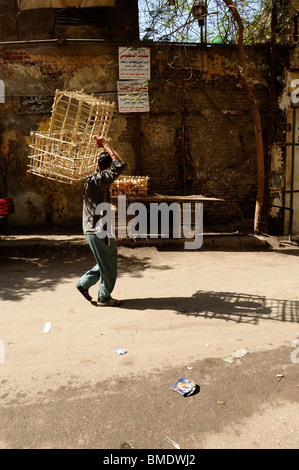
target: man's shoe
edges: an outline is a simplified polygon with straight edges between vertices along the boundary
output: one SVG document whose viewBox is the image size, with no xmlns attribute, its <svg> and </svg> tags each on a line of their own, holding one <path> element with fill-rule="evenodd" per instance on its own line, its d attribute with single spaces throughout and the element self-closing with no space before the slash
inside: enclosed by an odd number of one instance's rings
<svg viewBox="0 0 299 470">
<path fill-rule="evenodd" d="M 92 299 L 93 298 L 89 295 L 88 290 L 84 289 L 79 285 L 77 284 L 76 286 L 79 291 L 84 297 L 86 300 L 91 301 Z"/>
<path fill-rule="evenodd" d="M 111 298 L 109 301 L 103 302 L 98 301 L 97 304 L 97 306 L 107 306 L 116 307 L 122 305 L 122 301 L 114 299 Z"/>
</svg>

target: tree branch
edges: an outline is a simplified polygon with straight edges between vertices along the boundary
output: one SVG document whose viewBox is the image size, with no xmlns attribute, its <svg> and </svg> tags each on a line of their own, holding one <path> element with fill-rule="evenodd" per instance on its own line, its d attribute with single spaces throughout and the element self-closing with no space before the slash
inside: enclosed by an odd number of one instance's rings
<svg viewBox="0 0 299 470">
<path fill-rule="evenodd" d="M 258 103 L 250 86 L 246 76 L 246 69 L 243 36 L 244 28 L 242 19 L 235 4 L 230 0 L 223 0 L 231 12 L 231 13 L 237 24 L 238 30 L 238 44 L 239 60 L 238 73 L 240 81 L 246 93 L 250 103 L 253 115 L 255 134 L 256 147 L 257 165 L 257 191 L 255 212 L 254 221 L 254 233 L 258 234 L 261 230 L 262 213 L 264 197 L 264 175 L 265 171 L 264 166 L 264 156 L 261 121 Z"/>
</svg>

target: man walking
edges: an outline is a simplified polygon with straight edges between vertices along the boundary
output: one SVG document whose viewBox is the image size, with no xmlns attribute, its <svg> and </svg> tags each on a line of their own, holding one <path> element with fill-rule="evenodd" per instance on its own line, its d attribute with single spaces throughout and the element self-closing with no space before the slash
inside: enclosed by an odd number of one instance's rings
<svg viewBox="0 0 299 470">
<path fill-rule="evenodd" d="M 110 233 L 99 233 L 104 230 L 101 226 L 100 216 L 96 212 L 97 206 L 102 203 L 110 203 L 109 185 L 115 181 L 125 168 L 125 163 L 118 153 L 112 149 L 108 142 L 101 138 L 95 135 L 96 145 L 105 150 L 99 155 L 98 164 L 95 172 L 87 178 L 84 186 L 83 201 L 83 209 L 82 220 L 83 232 L 94 256 L 96 262 L 95 266 L 84 274 L 77 283 L 77 288 L 80 292 L 88 301 L 93 300 L 89 294 L 89 288 L 93 285 L 99 282 L 99 287 L 98 298 L 96 304 L 99 306 L 119 306 L 122 302 L 112 298 L 111 294 L 115 285 L 117 274 L 117 245 Z"/>
</svg>

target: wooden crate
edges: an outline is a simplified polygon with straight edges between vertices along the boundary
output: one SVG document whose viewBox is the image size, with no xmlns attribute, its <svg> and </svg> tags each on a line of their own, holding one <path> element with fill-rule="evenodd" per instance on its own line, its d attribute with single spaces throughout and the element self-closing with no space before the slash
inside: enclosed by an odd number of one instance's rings
<svg viewBox="0 0 299 470">
<path fill-rule="evenodd" d="M 50 122 L 49 130 L 43 133 L 39 132 L 31 132 L 31 149 L 30 162 L 28 172 L 40 176 L 57 181 L 71 184 L 83 180 L 95 170 L 98 156 L 102 150 L 96 146 L 93 136 L 98 135 L 107 139 L 114 111 L 115 103 L 106 102 L 92 95 L 85 94 L 83 90 L 76 92 L 56 91 Z"/>
<path fill-rule="evenodd" d="M 110 192 L 111 196 L 123 195 L 132 196 L 146 196 L 147 194 L 149 176 L 119 176 L 110 186 Z"/>
</svg>

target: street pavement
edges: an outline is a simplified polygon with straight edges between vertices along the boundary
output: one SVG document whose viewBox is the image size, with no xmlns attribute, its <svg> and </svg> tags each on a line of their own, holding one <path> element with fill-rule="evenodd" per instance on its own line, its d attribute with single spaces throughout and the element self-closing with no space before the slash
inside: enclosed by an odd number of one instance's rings
<svg viewBox="0 0 299 470">
<path fill-rule="evenodd" d="M 83 298 L 75 288 L 75 283 L 84 272 L 93 265 L 93 258 L 83 237 L 77 236 L 44 236 L 0 237 L 0 403 L 0 449 L 110 449 L 126 452 L 145 449 L 169 452 L 177 449 L 193 451 L 203 449 L 290 449 L 299 447 L 299 272 L 297 244 L 258 237 L 207 237 L 202 248 L 196 251 L 186 250 L 180 245 L 160 244 L 119 246 L 119 271 L 114 296 L 124 301 L 122 307 L 97 307 Z M 197 386 L 194 393 L 186 397 L 173 390 L 174 383 L 181 377 L 194 381 Z M 95 301 L 97 294 L 97 285 L 89 291 Z M 127 353 L 120 355 L 114 351 L 123 347 Z"/>
</svg>

